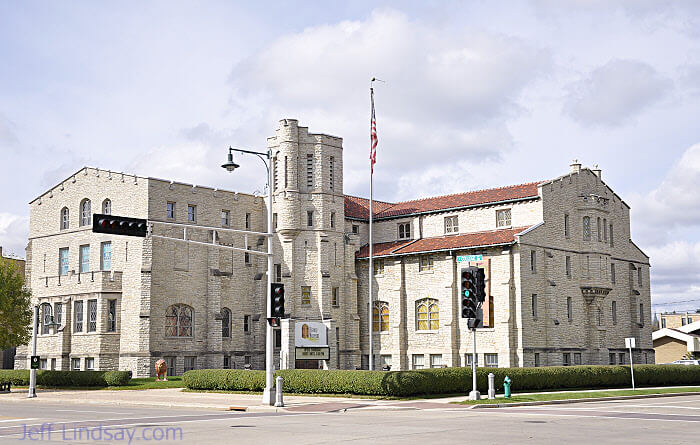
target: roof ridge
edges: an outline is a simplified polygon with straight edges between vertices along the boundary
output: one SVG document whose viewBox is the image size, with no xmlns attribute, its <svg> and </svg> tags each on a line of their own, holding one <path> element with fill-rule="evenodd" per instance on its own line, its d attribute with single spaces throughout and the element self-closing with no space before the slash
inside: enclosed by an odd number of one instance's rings
<svg viewBox="0 0 700 445">
<path fill-rule="evenodd" d="M 469 194 L 488 191 L 495 190 L 500 190 L 517 187 L 536 184 L 539 184 L 543 181 L 533 181 L 531 182 L 511 185 L 470 191 L 465 192 L 461 192 L 443 195 L 434 196 L 398 202 L 393 204 L 394 205 L 423 201 L 431 199 L 436 199 Z"/>
<path fill-rule="evenodd" d="M 360 197 L 355 195 L 345 194 L 343 195 L 346 197 L 355 198 L 366 201 L 369 201 L 369 198 Z M 395 205 L 396 203 L 374 199 L 372 200 L 375 202 L 379 202 L 392 205 Z"/>
</svg>

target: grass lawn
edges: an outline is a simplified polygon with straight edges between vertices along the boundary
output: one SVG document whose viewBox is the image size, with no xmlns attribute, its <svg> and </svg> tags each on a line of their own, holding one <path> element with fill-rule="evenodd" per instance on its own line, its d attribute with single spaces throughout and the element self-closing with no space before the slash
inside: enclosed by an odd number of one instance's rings
<svg viewBox="0 0 700 445">
<path fill-rule="evenodd" d="M 625 390 L 598 391 L 590 392 L 575 392 L 545 393 L 521 395 L 515 395 L 509 399 L 501 397 L 492 400 L 484 399 L 477 401 L 473 401 L 467 400 L 453 403 L 468 405 L 475 404 L 494 404 L 527 402 L 561 400 L 596 398 L 639 395 L 672 393 L 695 392 L 700 392 L 700 387 L 672 387 L 674 388 Z"/>
</svg>

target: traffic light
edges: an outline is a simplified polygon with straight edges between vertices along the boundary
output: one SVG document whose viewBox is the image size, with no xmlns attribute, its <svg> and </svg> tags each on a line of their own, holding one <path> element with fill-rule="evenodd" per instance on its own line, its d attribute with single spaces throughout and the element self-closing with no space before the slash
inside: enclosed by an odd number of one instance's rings
<svg viewBox="0 0 700 445">
<path fill-rule="evenodd" d="M 477 268 L 475 276 L 476 280 L 475 279 L 476 291 L 476 298 L 479 303 L 484 303 L 486 298 L 485 285 L 485 273 L 483 268 Z"/>
<path fill-rule="evenodd" d="M 461 318 L 477 318 L 477 306 L 476 281 L 477 267 L 468 267 L 462 269 L 460 274 L 461 278 L 460 294 L 461 306 Z"/>
<path fill-rule="evenodd" d="M 271 307 L 271 317 L 276 318 L 280 318 L 284 317 L 284 285 L 281 283 L 271 283 L 271 299 L 270 303 Z"/>
<path fill-rule="evenodd" d="M 143 219 L 124 217 L 111 215 L 95 214 L 93 216 L 93 233 L 101 233 L 130 236 L 146 237 L 147 233 L 147 221 Z"/>
</svg>

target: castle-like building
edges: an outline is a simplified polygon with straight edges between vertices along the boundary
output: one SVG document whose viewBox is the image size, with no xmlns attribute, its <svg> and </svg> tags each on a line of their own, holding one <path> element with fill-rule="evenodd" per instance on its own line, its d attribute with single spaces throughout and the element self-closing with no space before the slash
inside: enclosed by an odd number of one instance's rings
<svg viewBox="0 0 700 445">
<path fill-rule="evenodd" d="M 373 328 L 375 367 L 399 369 L 470 365 L 473 338 L 459 312 L 458 275 L 462 266 L 478 265 L 486 270 L 488 296 L 483 309 L 484 327 L 477 330 L 478 365 L 502 367 L 625 363 L 625 337 L 636 337 L 635 361 L 654 363 L 648 258 L 630 239 L 630 207 L 602 181 L 600 169 L 583 168 L 575 162 L 567 174 L 552 180 L 396 203 L 374 201 L 374 302 L 370 316 L 368 302 L 368 200 L 343 193 L 343 154 L 341 138 L 311 133 L 292 119 L 284 119 L 267 145 L 272 152 L 273 280 L 285 284 L 287 317 L 274 335 L 276 367 L 368 368 L 369 328 Z M 267 201 L 258 196 L 84 167 L 31 202 L 26 273 L 35 303 L 41 305 L 38 349 L 43 369 L 125 369 L 137 376 L 151 376 L 156 359 L 165 358 L 174 374 L 197 368 L 263 368 L 265 355 L 266 257 L 225 248 L 229 246 L 266 252 Z M 138 238 L 92 233 L 92 219 L 95 212 L 148 219 L 153 225 L 153 236 Z M 319 322 L 329 351 L 324 360 L 300 359 L 294 325 Z M 15 367 L 28 368 L 27 346 L 18 348 Z"/>
</svg>

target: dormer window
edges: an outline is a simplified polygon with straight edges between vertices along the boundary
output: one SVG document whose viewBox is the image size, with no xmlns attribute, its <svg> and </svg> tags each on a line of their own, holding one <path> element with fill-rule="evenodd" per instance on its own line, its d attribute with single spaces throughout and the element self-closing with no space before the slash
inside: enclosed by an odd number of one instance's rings
<svg viewBox="0 0 700 445">
<path fill-rule="evenodd" d="M 410 239 L 411 237 L 411 230 L 410 223 L 401 223 L 399 224 L 398 225 L 398 238 L 399 240 L 406 239 Z"/>
<path fill-rule="evenodd" d="M 511 209 L 505 209 L 496 211 L 497 227 L 510 227 L 511 225 Z"/>
<path fill-rule="evenodd" d="M 458 233 L 459 231 L 458 221 L 458 217 L 456 214 L 455 216 L 451 216 L 447 217 L 444 218 L 445 229 L 445 233 L 447 234 L 452 233 Z"/>
</svg>

